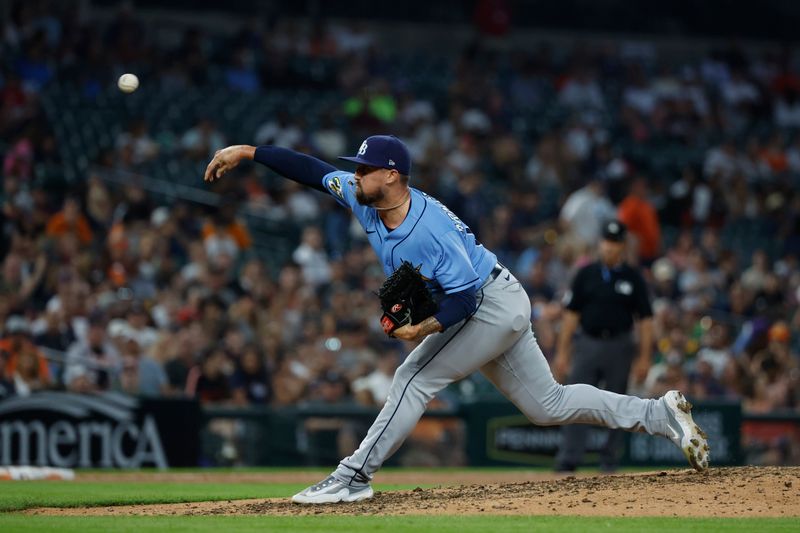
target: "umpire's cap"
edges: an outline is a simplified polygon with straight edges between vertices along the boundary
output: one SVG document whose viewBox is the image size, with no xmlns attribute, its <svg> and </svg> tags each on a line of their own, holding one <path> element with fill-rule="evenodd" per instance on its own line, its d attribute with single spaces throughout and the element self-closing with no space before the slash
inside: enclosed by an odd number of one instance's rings
<svg viewBox="0 0 800 533">
<path fill-rule="evenodd" d="M 405 144 L 395 136 L 387 135 L 375 135 L 369 137 L 363 141 L 356 156 L 350 157 L 340 156 L 339 159 L 359 164 L 389 169 L 395 169 L 401 174 L 409 176 L 411 168 L 411 160 L 409 151 Z"/>
<path fill-rule="evenodd" d="M 625 240 L 627 229 L 625 224 L 615 219 L 609 221 L 604 225 L 602 235 L 605 240 L 617 242 L 624 242 Z"/>
</svg>

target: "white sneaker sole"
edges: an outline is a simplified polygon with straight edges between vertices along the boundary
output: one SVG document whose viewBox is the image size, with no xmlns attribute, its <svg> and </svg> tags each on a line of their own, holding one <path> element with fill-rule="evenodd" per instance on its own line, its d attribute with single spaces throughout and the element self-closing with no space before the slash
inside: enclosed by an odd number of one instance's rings
<svg viewBox="0 0 800 533">
<path fill-rule="evenodd" d="M 694 422 L 691 413 L 692 406 L 680 392 L 669 392 L 665 397 L 666 403 L 681 428 L 683 435 L 679 445 L 689 463 L 699 472 L 704 472 L 708 470 L 710 449 L 705 432 Z"/>
<path fill-rule="evenodd" d="M 292 502 L 302 504 L 326 504 L 344 502 L 350 503 L 364 500 L 372 498 L 374 494 L 373 490 L 370 486 L 367 490 L 351 494 L 348 489 L 344 488 L 335 493 L 321 494 L 311 496 L 298 493 L 292 497 Z"/>
</svg>

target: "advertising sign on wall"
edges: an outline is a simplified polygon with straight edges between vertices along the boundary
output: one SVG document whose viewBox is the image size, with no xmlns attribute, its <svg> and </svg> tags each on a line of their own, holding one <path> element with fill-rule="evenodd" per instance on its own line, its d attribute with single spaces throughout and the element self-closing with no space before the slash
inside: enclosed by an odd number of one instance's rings
<svg viewBox="0 0 800 533">
<path fill-rule="evenodd" d="M 10 398 L 0 402 L 0 465 L 26 465 L 74 468 L 139 468 L 143 467 L 196 466 L 198 454 L 198 440 L 201 418 L 198 404 L 191 400 L 173 400 L 141 399 L 117 393 L 84 395 L 61 392 L 42 392 L 30 396 Z"/>
</svg>

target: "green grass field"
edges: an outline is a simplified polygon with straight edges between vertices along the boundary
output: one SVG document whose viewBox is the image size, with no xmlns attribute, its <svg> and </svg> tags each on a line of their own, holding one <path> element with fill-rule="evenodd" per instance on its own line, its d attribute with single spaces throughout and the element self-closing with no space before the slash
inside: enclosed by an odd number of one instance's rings
<svg viewBox="0 0 800 533">
<path fill-rule="evenodd" d="M 33 481 L 18 481 L 14 482 L 0 482 L 0 511 L 6 512 L 37 507 L 90 507 L 131 504 L 169 503 L 257 498 L 288 497 L 304 488 L 307 484 L 223 483 L 183 483 L 169 482 L 153 483 L 133 482 L 124 484 L 95 482 Z M 375 486 L 376 490 L 393 490 L 412 489 L 419 485 L 379 485 Z"/>
<path fill-rule="evenodd" d="M 206 517 L 35 517 L 16 515 L 0 516 L 0 530 L 10 532 L 27 532 L 56 531 L 60 533 L 75 532 L 109 532 L 172 531 L 213 532 L 244 531 L 317 532 L 405 531 L 447 533 L 451 532 L 486 531 L 582 533 L 589 531 L 630 532 L 660 532 L 705 533 L 717 531 L 733 532 L 798 531 L 797 521 L 793 519 L 750 519 L 622 518 L 549 517 L 452 517 L 448 516 L 430 517 L 317 516 L 295 517 L 220 516 Z"/>
<path fill-rule="evenodd" d="M 287 483 L 185 483 L 169 482 L 38 481 L 34 482 L 0 482 L 0 532 L 52 531 L 65 532 L 124 531 L 190 531 L 194 533 L 209 531 L 220 533 L 230 531 L 319 531 L 323 532 L 396 531 L 430 532 L 503 531 L 557 531 L 561 533 L 592 531 L 702 532 L 719 531 L 733 532 L 800 531 L 798 519 L 604 518 L 536 516 L 308 516 L 143 516 L 83 517 L 31 516 L 19 514 L 20 510 L 35 507 L 74 507 L 148 503 L 162 503 L 273 497 L 287 497 L 306 485 Z M 381 491 L 408 489 L 417 485 L 388 485 L 376 484 L 375 489 Z"/>
</svg>

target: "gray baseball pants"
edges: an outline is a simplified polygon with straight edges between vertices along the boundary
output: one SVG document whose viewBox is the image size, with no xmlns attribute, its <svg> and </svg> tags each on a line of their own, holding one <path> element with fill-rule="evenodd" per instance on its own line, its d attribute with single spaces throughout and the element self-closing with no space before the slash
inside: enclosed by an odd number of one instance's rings
<svg viewBox="0 0 800 533">
<path fill-rule="evenodd" d="M 583 333 L 576 341 L 569 384 L 583 383 L 597 386 L 601 384 L 605 390 L 624 394 L 627 389 L 629 376 L 635 349 L 635 345 L 630 334 L 624 334 L 610 339 L 595 339 Z M 581 465 L 588 434 L 588 426 L 581 424 L 565 426 L 562 430 L 562 440 L 560 449 L 556 459 L 556 470 L 571 470 Z M 616 468 L 619 460 L 618 453 L 623 443 L 623 433 L 619 430 L 609 430 L 605 444 L 600 451 L 600 467 L 609 471 Z"/>
<path fill-rule="evenodd" d="M 423 414 L 427 404 L 439 390 L 479 369 L 529 420 L 538 425 L 557 425 L 573 423 L 584 423 L 666 436 L 667 413 L 663 402 L 608 392 L 583 384 L 562 386 L 554 380 L 548 364 L 535 339 L 530 324 L 531 308 L 529 298 L 518 281 L 505 268 L 495 279 L 487 281 L 477 293 L 478 307 L 473 316 L 441 333 L 428 336 L 411 352 L 395 374 L 388 399 L 357 450 L 350 456 L 342 460 L 333 475 L 341 481 L 356 484 L 367 483 L 387 458 L 399 448 Z"/>
</svg>

